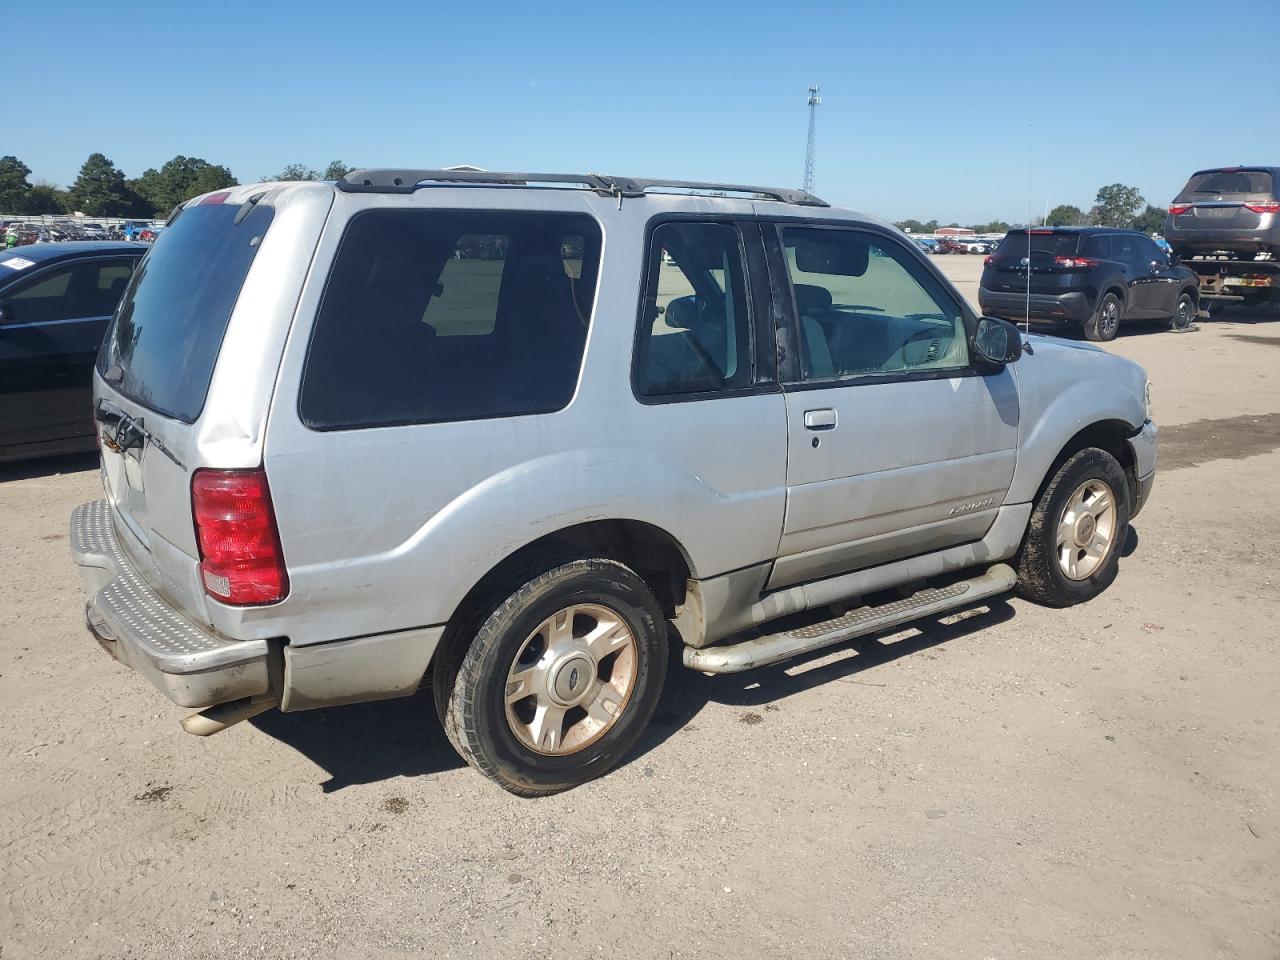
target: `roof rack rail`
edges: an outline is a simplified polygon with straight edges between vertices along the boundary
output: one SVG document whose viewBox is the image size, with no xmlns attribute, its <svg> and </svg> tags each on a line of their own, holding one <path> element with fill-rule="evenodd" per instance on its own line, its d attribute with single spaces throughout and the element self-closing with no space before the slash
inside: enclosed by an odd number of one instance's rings
<svg viewBox="0 0 1280 960">
<path fill-rule="evenodd" d="M 599 174 L 529 173 L 421 169 L 363 169 L 352 171 L 335 183 L 338 190 L 354 193 L 388 193 L 411 194 L 424 183 L 523 186 L 589 190 L 607 196 L 638 198 L 650 193 L 685 193 L 707 196 L 737 196 L 810 206 L 829 207 L 826 202 L 806 192 L 794 189 L 693 181 L 620 177 Z"/>
<path fill-rule="evenodd" d="M 830 205 L 817 197 L 801 190 L 748 185 L 663 179 L 650 179 L 619 177 L 605 177 L 625 195 L 641 196 L 647 193 L 687 193 L 693 195 L 724 196 L 735 195 L 801 205 L 826 207 Z"/>
<path fill-rule="evenodd" d="M 440 183 L 489 184 L 519 186 L 535 186 L 542 185 L 587 189 L 607 194 L 613 192 L 610 185 L 602 178 L 592 175 L 548 173 L 520 173 L 452 170 L 410 169 L 364 169 L 352 171 L 334 185 L 343 192 L 364 193 L 413 193 L 423 182 Z"/>
</svg>

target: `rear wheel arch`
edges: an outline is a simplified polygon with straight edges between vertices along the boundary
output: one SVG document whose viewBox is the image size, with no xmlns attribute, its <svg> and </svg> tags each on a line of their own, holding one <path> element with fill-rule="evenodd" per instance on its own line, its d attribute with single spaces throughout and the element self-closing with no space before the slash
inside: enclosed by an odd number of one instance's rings
<svg viewBox="0 0 1280 960">
<path fill-rule="evenodd" d="M 524 545 L 495 564 L 473 585 L 450 616 L 440 652 L 447 656 L 465 643 L 494 605 L 509 593 L 515 583 L 526 581 L 552 567 L 569 560 L 591 557 L 613 560 L 633 570 L 649 586 L 666 617 L 673 617 L 684 602 L 687 582 L 697 574 L 685 548 L 674 536 L 656 525 L 631 519 L 610 519 L 580 523 L 548 533 Z"/>
</svg>

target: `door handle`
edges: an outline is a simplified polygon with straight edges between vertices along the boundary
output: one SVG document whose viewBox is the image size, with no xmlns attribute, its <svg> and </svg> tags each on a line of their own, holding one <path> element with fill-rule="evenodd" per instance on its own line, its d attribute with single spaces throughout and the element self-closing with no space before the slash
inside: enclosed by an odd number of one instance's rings
<svg viewBox="0 0 1280 960">
<path fill-rule="evenodd" d="M 835 428 L 837 424 L 837 414 L 835 409 L 829 408 L 804 411 L 803 423 L 806 429 L 816 431 L 830 430 Z"/>
</svg>

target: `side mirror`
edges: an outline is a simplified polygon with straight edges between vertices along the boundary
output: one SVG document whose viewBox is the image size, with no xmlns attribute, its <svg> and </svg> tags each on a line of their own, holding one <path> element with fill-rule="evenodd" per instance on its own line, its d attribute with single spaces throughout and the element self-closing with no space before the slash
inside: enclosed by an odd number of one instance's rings
<svg viewBox="0 0 1280 960">
<path fill-rule="evenodd" d="M 978 321 L 972 341 L 971 347 L 978 357 L 989 365 L 1002 366 L 1015 361 L 1022 355 L 1022 342 L 1020 333 L 1017 327 L 1005 320 L 982 316 Z"/>
</svg>

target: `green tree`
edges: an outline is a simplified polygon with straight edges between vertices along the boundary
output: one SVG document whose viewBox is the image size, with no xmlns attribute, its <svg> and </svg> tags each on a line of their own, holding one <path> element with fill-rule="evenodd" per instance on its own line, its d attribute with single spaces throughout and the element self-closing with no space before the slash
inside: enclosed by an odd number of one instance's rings
<svg viewBox="0 0 1280 960">
<path fill-rule="evenodd" d="M 274 176 L 263 177 L 267 181 L 315 181 L 321 179 L 321 173 L 300 163 L 292 163 L 286 165 L 280 173 Z"/>
<path fill-rule="evenodd" d="M 148 169 L 137 179 L 130 182 L 130 186 L 158 212 L 163 213 L 194 196 L 235 186 L 238 182 L 227 167 L 210 163 L 204 159 L 179 155 L 164 164 L 159 170 Z"/>
<path fill-rule="evenodd" d="M 1063 226 L 1076 226 L 1085 225 L 1086 219 L 1085 213 L 1077 206 L 1069 204 L 1060 204 L 1052 209 L 1046 218 L 1045 222 L 1050 225 Z"/>
<path fill-rule="evenodd" d="M 102 153 L 92 153 L 82 166 L 75 182 L 69 190 L 74 210 L 93 216 L 120 216 L 141 215 L 140 209 L 146 206 L 128 185 L 122 172 Z"/>
<path fill-rule="evenodd" d="M 329 180 L 340 180 L 357 167 L 347 165 L 342 160 L 334 160 L 329 163 L 325 169 L 320 179 Z"/>
<path fill-rule="evenodd" d="M 971 225 L 971 229 L 980 234 L 990 234 L 1007 232 L 1009 228 L 1009 224 L 1001 220 L 995 220 L 985 223 Z"/>
<path fill-rule="evenodd" d="M 1166 209 L 1147 204 L 1144 211 L 1134 219 L 1133 228 L 1147 234 L 1162 233 L 1166 219 Z"/>
<path fill-rule="evenodd" d="M 1116 183 L 1100 188 L 1095 199 L 1095 205 L 1090 215 L 1094 223 L 1101 226 L 1120 228 L 1132 228 L 1139 209 L 1145 204 L 1145 200 L 1137 188 Z"/>
<path fill-rule="evenodd" d="M 52 184 L 44 182 L 36 182 L 27 194 L 26 205 L 24 212 L 32 214 L 59 214 L 71 212 L 70 197 L 68 191 L 62 190 Z"/>
<path fill-rule="evenodd" d="M 932 233 L 936 231 L 939 223 L 935 220 L 931 220 L 923 222 L 915 219 L 909 218 L 895 223 L 899 228 L 907 232 L 914 233 Z"/>
<path fill-rule="evenodd" d="M 0 158 L 0 212 L 11 213 L 27 212 L 31 187 L 27 179 L 31 172 L 29 168 L 14 156 L 8 155 Z"/>
</svg>

